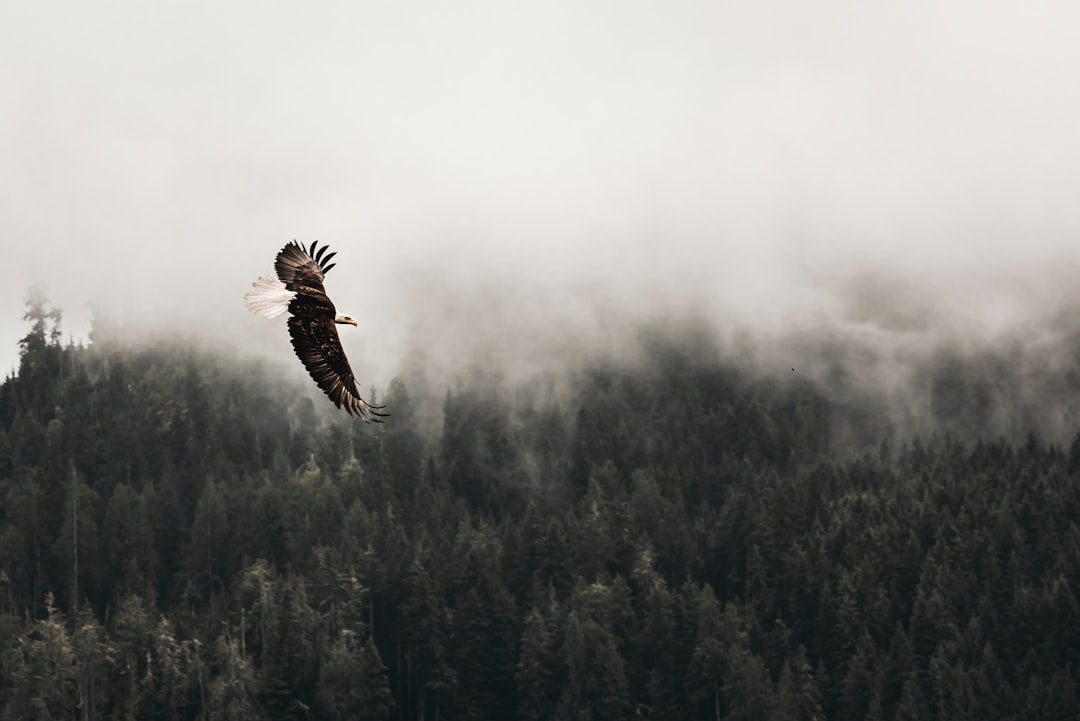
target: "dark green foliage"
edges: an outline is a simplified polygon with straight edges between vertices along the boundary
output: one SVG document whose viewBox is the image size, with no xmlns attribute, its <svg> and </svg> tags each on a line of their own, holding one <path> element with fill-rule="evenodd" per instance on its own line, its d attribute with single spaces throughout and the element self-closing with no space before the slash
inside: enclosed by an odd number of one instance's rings
<svg viewBox="0 0 1080 721">
<path fill-rule="evenodd" d="M 559 623 L 558 606 L 554 603 L 544 612 L 534 607 L 525 618 L 521 641 L 520 652 L 515 678 L 519 701 L 518 716 L 525 721 L 545 721 L 552 718 L 562 685 L 563 659 L 557 648 L 557 635 Z"/>
<path fill-rule="evenodd" d="M 632 362 L 596 362 L 568 380 L 568 395 L 504 387 L 492 373 L 474 372 L 445 395 L 395 379 L 385 397 L 394 415 L 384 427 L 362 426 L 335 412 L 308 384 L 289 385 L 265 365 L 179 346 L 132 343 L 99 328 L 89 348 L 60 345 L 59 315 L 40 294 L 30 294 L 19 374 L 0 385 L 0 719 L 435 719 L 745 720 L 1076 718 L 1080 704 L 1080 436 L 1058 447 L 1029 432 L 1030 411 L 1012 417 L 993 389 L 1012 372 L 1006 363 L 984 358 L 969 375 L 964 359 L 952 354 L 926 374 L 931 433 L 905 438 L 881 400 L 849 386 L 843 361 L 816 383 L 803 376 L 765 377 L 724 360 L 703 341 L 644 330 Z M 995 433 L 978 433 L 981 418 Z"/>
</svg>

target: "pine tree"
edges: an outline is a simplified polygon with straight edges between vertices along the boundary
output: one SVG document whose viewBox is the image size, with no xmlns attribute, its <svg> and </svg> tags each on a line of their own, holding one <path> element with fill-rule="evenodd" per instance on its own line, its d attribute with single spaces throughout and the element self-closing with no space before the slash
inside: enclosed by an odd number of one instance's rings
<svg viewBox="0 0 1080 721">
<path fill-rule="evenodd" d="M 822 712 L 820 694 L 815 683 L 812 670 L 806 655 L 806 649 L 800 644 L 794 656 L 784 661 L 776 686 L 775 703 L 772 712 L 772 720 L 777 721 L 822 721 L 824 717 Z"/>
<path fill-rule="evenodd" d="M 554 630 L 546 614 L 534 607 L 525 618 L 520 647 L 520 653 L 515 676 L 518 695 L 518 717 L 524 721 L 546 721 L 551 718 L 558 698 L 559 664 L 556 654 Z"/>
<path fill-rule="evenodd" d="M 155 624 L 152 611 L 140 596 L 134 593 L 128 593 L 120 598 L 111 619 L 110 639 L 113 649 L 112 663 L 117 682 L 112 687 L 114 705 L 120 709 L 125 719 L 136 719 L 150 712 L 151 702 L 147 680 L 153 678 L 153 669 L 150 663 L 155 635 Z"/>
<path fill-rule="evenodd" d="M 162 614 L 154 628 L 151 654 L 148 658 L 148 668 L 142 683 L 153 700 L 155 711 L 151 716 L 176 721 L 184 717 L 192 686 L 199 682 L 201 691 L 202 678 L 197 672 L 200 662 L 197 656 L 198 646 L 197 641 L 182 641 L 177 639 L 171 623 Z M 192 681 L 193 675 L 198 680 Z"/>
<path fill-rule="evenodd" d="M 12 710 L 29 719 L 63 719 L 74 718 L 79 700 L 79 672 L 78 661 L 64 616 L 55 607 L 51 593 L 47 593 L 45 600 L 47 616 L 34 624 L 31 634 L 24 641 L 23 646 L 26 659 L 25 678 L 16 682 L 27 684 L 28 691 L 25 708 Z"/>
<path fill-rule="evenodd" d="M 5 511 L 9 522 L 0 535 L 0 567 L 7 576 L 11 591 L 32 614 L 37 614 L 46 581 L 42 566 L 48 542 L 48 533 L 43 510 L 45 494 L 35 471 L 27 470 L 10 480 L 5 497 Z"/>
<path fill-rule="evenodd" d="M 712 588 L 707 583 L 700 593 L 697 611 L 698 630 L 689 670 L 690 678 L 690 695 L 698 703 L 708 701 L 713 713 L 712 718 L 716 721 L 721 721 L 721 691 L 728 668 L 728 646 L 735 640 L 728 636 L 731 630 L 727 627 Z"/>
<path fill-rule="evenodd" d="M 386 670 L 372 640 L 359 641 L 351 631 L 346 631 L 329 645 L 320 663 L 319 678 L 314 697 L 314 710 L 324 718 L 346 721 L 380 720 L 389 718 L 393 700 L 389 687 Z"/>
<path fill-rule="evenodd" d="M 65 569 L 61 576 L 66 580 L 65 587 L 68 592 L 69 604 L 73 618 L 78 615 L 81 594 L 94 591 L 98 574 L 98 528 L 96 524 L 98 496 L 86 483 L 83 477 L 70 464 L 69 479 L 65 495 L 63 522 L 58 536 L 52 547 L 52 553 L 59 567 Z M 85 581 L 80 591 L 80 580 Z"/>
<path fill-rule="evenodd" d="M 772 714 L 773 709 L 774 689 L 761 657 L 751 652 L 746 647 L 733 647 L 727 654 L 727 670 L 721 689 L 724 702 L 725 713 L 724 718 L 733 721 L 768 721 Z"/>
<path fill-rule="evenodd" d="M 207 708 L 211 718 L 227 721 L 244 721 L 262 716 L 257 697 L 257 682 L 255 671 L 248 660 L 243 657 L 238 640 L 231 638 L 228 629 L 215 640 L 213 652 L 217 672 L 208 678 L 206 686 Z"/>
<path fill-rule="evenodd" d="M 896 721 L 920 721 L 929 718 L 929 711 L 925 702 L 919 682 L 916 677 L 910 677 L 905 680 L 897 707 L 895 717 Z"/>
<path fill-rule="evenodd" d="M 630 713 L 629 689 L 625 672 L 625 663 L 611 630 L 592 618 L 581 618 L 577 610 L 571 609 L 567 616 L 563 651 L 567 670 L 567 679 L 555 715 L 556 720 L 588 718 L 592 721 L 626 721 Z"/>
<path fill-rule="evenodd" d="M 228 519 L 224 495 L 218 481 L 211 479 L 206 482 L 196 508 L 190 531 L 190 539 L 186 555 L 189 582 L 209 597 L 222 590 L 227 572 L 225 557 L 230 526 Z"/>
<path fill-rule="evenodd" d="M 89 608 L 84 607 L 75 620 L 75 628 L 71 638 L 76 667 L 77 706 L 82 721 L 91 721 L 102 718 L 107 696 L 108 673 L 114 658 L 114 648 L 106 637 L 105 631 L 100 625 Z"/>
</svg>

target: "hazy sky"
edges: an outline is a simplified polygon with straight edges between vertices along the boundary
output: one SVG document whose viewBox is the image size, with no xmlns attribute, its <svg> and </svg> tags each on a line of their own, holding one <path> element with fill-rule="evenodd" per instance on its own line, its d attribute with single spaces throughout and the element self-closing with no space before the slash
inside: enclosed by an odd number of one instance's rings
<svg viewBox="0 0 1080 721">
<path fill-rule="evenodd" d="M 798 323 L 820 314 L 891 324 L 897 306 L 1006 323 L 1055 300 L 1080 269 L 1080 5 L 1075 2 L 668 1 L 419 2 L 42 2 L 4 3 L 0 12 L 0 219 L 5 251 L 0 270 L 0 374 L 14 365 L 27 285 L 39 282 L 66 313 L 66 329 L 80 336 L 94 307 L 121 320 L 189 328 L 199 319 L 212 335 L 290 353 L 284 328 L 245 313 L 239 297 L 288 239 L 323 240 L 340 254 L 326 285 L 333 299 L 362 324 L 345 348 L 382 383 L 408 338 L 430 337 L 429 353 L 472 342 L 468 330 L 568 323 L 602 331 L 600 307 L 654 308 L 693 303 L 749 322 Z"/>
</svg>

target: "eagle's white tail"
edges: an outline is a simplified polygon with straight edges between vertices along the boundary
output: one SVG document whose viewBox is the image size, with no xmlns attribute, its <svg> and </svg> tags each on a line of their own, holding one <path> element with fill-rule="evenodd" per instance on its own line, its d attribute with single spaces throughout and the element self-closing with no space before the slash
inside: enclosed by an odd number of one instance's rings
<svg viewBox="0 0 1080 721">
<path fill-rule="evenodd" d="M 290 303 L 296 296 L 295 292 L 287 290 L 285 285 L 271 273 L 259 277 L 252 285 L 254 289 L 245 293 L 244 298 L 245 305 L 249 311 L 267 318 L 274 318 L 287 311 Z"/>
</svg>

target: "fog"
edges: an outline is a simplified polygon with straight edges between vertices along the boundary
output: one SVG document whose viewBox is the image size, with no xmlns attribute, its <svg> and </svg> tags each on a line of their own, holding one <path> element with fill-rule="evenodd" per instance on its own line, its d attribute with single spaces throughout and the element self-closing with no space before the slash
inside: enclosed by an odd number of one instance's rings
<svg viewBox="0 0 1080 721">
<path fill-rule="evenodd" d="M 902 384 L 910 360 L 938 348 L 1046 337 L 1069 327 L 1080 260 L 1079 7 L 1068 2 L 911 2 L 891 5 L 849 2 L 435 2 L 329 3 L 273 7 L 253 2 L 25 3 L 0 10 L 0 209 L 6 258 L 0 269 L 0 369 L 16 368 L 26 288 L 39 283 L 65 314 L 65 333 L 84 341 L 94 314 L 134 328 L 185 334 L 275 357 L 292 355 L 283 325 L 247 314 L 239 298 L 287 240 L 322 240 L 339 253 L 326 287 L 339 308 L 360 321 L 343 339 L 363 386 L 383 388 L 402 367 L 428 365 L 446 372 L 484 358 L 512 373 L 529 373 L 571 356 L 619 352 L 636 322 L 701 318 L 730 344 L 753 341 L 753 362 L 810 372 L 819 362 L 799 354 L 809 338 L 833 338 L 842 347 L 875 349 L 867 384 Z"/>
</svg>

